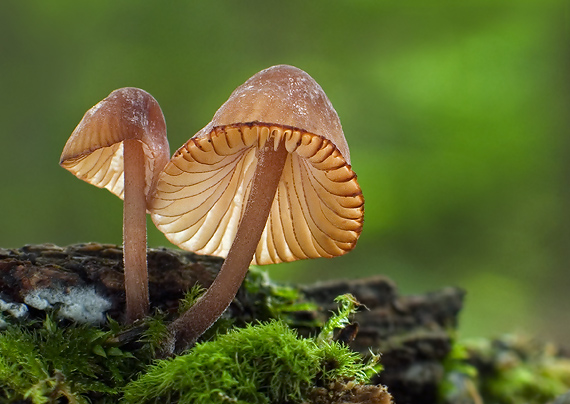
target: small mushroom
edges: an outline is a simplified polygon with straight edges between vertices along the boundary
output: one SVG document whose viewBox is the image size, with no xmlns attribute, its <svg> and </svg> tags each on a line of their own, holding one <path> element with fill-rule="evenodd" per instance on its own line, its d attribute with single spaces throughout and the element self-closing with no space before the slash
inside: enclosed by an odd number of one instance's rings
<svg viewBox="0 0 570 404">
<path fill-rule="evenodd" d="M 112 92 L 109 96 L 88 110 L 67 141 L 60 159 L 60 165 L 81 179 L 95 186 L 107 189 L 124 200 L 123 223 L 123 240 L 126 301 L 126 321 L 130 323 L 148 314 L 149 304 L 147 265 L 146 216 L 148 202 L 156 183 L 157 175 L 169 160 L 169 147 L 166 135 L 166 126 L 163 114 L 156 100 L 145 91 L 135 88 L 122 88 Z"/>
<path fill-rule="evenodd" d="M 183 249 L 225 257 L 224 264 L 214 282 L 193 307 L 171 324 L 173 350 L 181 351 L 191 344 L 223 313 L 235 296 L 251 264 L 261 265 L 310 258 L 340 256 L 353 249 L 361 232 L 363 217 L 363 197 L 350 163 L 349 151 L 337 113 L 322 89 L 306 72 L 292 66 L 280 65 L 259 72 L 235 90 L 214 116 L 212 121 L 176 152 L 159 177 L 150 209 L 153 221 L 169 240 Z"/>
</svg>

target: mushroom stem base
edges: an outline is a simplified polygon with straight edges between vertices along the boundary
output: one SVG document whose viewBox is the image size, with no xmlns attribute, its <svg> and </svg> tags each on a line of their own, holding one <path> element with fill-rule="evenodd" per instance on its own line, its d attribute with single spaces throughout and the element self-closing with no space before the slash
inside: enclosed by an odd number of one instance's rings
<svg viewBox="0 0 570 404">
<path fill-rule="evenodd" d="M 173 338 L 170 342 L 172 352 L 179 352 L 190 346 L 222 315 L 234 298 L 245 277 L 268 219 L 288 153 L 284 145 L 280 144 L 276 151 L 267 141 L 266 147 L 258 150 L 258 161 L 252 182 L 250 194 L 234 240 L 226 258 L 215 280 L 202 297 L 188 310 L 184 314 L 171 324 L 169 330 Z"/>
</svg>

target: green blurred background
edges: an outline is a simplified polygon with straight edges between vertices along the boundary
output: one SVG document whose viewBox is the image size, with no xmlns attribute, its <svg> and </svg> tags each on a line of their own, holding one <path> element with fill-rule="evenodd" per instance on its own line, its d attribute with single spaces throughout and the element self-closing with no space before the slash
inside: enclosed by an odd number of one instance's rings
<svg viewBox="0 0 570 404">
<path fill-rule="evenodd" d="M 288 63 L 304 69 L 322 85 L 340 115 L 351 150 L 352 161 L 366 200 L 365 228 L 356 249 L 344 257 L 278 265 L 269 270 L 279 280 L 299 282 L 383 274 L 390 276 L 405 294 L 425 292 L 454 284 L 468 290 L 460 336 L 488 336 L 510 331 L 521 331 L 566 344 L 570 331 L 570 239 L 568 170 L 569 134 L 569 14 L 567 2 L 511 3 L 486 1 L 425 6 L 417 0 L 398 7 L 379 0 L 210 1 L 206 2 L 121 0 L 78 1 L 2 0 L 0 4 L 0 209 L 0 247 L 49 242 L 61 245 L 89 241 L 121 243 L 122 203 L 110 193 L 79 181 L 57 165 L 64 143 L 86 110 L 117 88 L 132 85 L 147 90 L 159 101 L 166 117 L 172 152 L 205 125 L 234 88 L 258 71 L 275 64 Z M 149 223 L 149 246 L 169 246 L 165 238 Z"/>
</svg>

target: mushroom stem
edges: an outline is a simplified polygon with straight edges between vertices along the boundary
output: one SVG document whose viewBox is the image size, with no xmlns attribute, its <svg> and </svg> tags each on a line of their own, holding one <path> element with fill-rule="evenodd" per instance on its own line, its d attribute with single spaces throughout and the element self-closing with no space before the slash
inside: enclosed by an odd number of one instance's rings
<svg viewBox="0 0 570 404">
<path fill-rule="evenodd" d="M 126 298 L 126 323 L 131 323 L 138 319 L 142 318 L 149 312 L 149 303 L 147 261 L 146 218 L 145 173 L 144 153 L 141 141 L 134 139 L 123 140 L 124 170 L 124 199 L 123 222 L 123 243 Z"/>
<path fill-rule="evenodd" d="M 225 260 L 216 278 L 208 289 L 191 308 L 170 325 L 169 330 L 173 338 L 171 349 L 175 352 L 179 352 L 185 349 L 195 342 L 223 313 L 232 301 L 245 277 L 268 219 L 271 208 L 288 154 L 284 144 L 280 144 L 276 151 L 268 141 L 266 145 L 258 150 L 258 161 L 253 178 L 250 192 L 244 212 L 236 232 L 235 238 Z"/>
</svg>

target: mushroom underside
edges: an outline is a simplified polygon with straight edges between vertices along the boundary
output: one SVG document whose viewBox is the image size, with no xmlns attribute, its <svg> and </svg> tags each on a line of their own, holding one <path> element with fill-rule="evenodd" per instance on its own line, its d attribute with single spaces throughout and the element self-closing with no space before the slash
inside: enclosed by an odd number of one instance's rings
<svg viewBox="0 0 570 404">
<path fill-rule="evenodd" d="M 105 188 L 115 195 L 122 199 L 124 198 L 124 177 L 123 154 L 123 142 L 118 142 L 110 146 L 97 148 L 93 150 L 74 157 L 67 158 L 60 163 L 62 167 L 73 173 L 77 177 L 87 182 L 100 188 Z M 145 195 L 149 195 L 152 179 L 156 174 L 154 165 L 150 163 L 155 161 L 156 157 L 144 142 L 140 142 L 145 156 L 145 187 L 144 191 Z"/>
<path fill-rule="evenodd" d="M 232 243 L 250 191 L 253 175 L 257 165 L 256 150 L 268 143 L 276 149 L 283 143 L 288 154 L 266 225 L 251 263 L 261 265 L 302 259 L 343 255 L 354 247 L 362 228 L 363 197 L 354 172 L 335 146 L 329 140 L 296 128 L 255 122 L 213 128 L 206 136 L 194 137 L 176 152 L 159 177 L 150 208 L 153 221 L 169 240 L 183 248 L 200 253 L 225 257 Z"/>
</svg>

